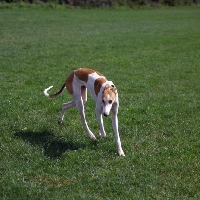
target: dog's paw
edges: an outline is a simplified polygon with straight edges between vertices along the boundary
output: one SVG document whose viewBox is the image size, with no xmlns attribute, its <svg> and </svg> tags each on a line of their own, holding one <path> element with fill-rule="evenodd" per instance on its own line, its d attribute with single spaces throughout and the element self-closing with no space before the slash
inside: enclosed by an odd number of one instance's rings
<svg viewBox="0 0 200 200">
<path fill-rule="evenodd" d="M 91 137 L 91 138 L 96 141 L 98 139 L 94 136 Z"/>
<path fill-rule="evenodd" d="M 58 119 L 58 124 L 61 124 L 63 122 L 59 120 Z"/>
<path fill-rule="evenodd" d="M 89 137 L 94 140 L 97 140 L 94 134 L 89 134 Z"/>
<path fill-rule="evenodd" d="M 119 156 L 121 156 L 125 157 L 125 155 L 123 151 L 124 150 L 119 150 L 121 151 L 118 151 Z"/>
<path fill-rule="evenodd" d="M 100 129 L 98 133 L 99 135 L 99 136 L 103 138 L 106 137 L 106 133 L 101 133 Z"/>
<path fill-rule="evenodd" d="M 60 118 L 59 117 L 58 124 L 61 124 L 63 120 L 64 119 Z"/>
</svg>

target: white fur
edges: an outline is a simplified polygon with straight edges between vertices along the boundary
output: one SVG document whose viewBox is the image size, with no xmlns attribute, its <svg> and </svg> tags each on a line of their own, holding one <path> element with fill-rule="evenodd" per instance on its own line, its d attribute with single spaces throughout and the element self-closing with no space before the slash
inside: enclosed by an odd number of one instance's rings
<svg viewBox="0 0 200 200">
<path fill-rule="evenodd" d="M 118 99 L 118 93 L 116 93 L 115 100 L 111 103 L 109 103 L 109 94 L 107 97 L 104 102 L 103 104 L 102 99 L 102 97 L 104 89 L 107 84 L 111 89 L 114 85 L 111 81 L 107 81 L 102 85 L 98 94 L 98 95 L 95 94 L 94 85 L 95 80 L 98 78 L 105 78 L 104 76 L 100 76 L 95 72 L 96 73 L 88 74 L 88 81 L 86 82 L 79 80 L 77 76 L 75 74 L 72 82 L 73 88 L 73 94 L 71 95 L 73 100 L 67 103 L 64 103 L 62 107 L 62 111 L 58 122 L 61 123 L 63 120 L 66 110 L 72 107 L 76 106 L 81 116 L 81 121 L 90 138 L 97 140 L 95 136 L 89 128 L 86 121 L 85 117 L 84 104 L 87 100 L 87 89 L 91 94 L 96 102 L 96 114 L 100 127 L 100 136 L 102 137 L 106 137 L 106 133 L 104 129 L 102 114 L 106 116 L 108 116 L 112 111 L 112 124 L 114 131 L 116 139 L 116 142 L 118 150 L 118 154 L 121 156 L 125 156 L 121 146 L 121 142 L 118 130 L 118 116 L 117 118 L 119 104 Z M 49 90 L 54 86 L 51 86 L 44 90 L 44 95 L 49 98 L 48 90 Z M 85 86 L 86 88 L 82 90 L 82 86 Z"/>
<path fill-rule="evenodd" d="M 53 86 L 49 86 L 51 87 L 46 88 L 43 93 L 45 93 L 43 94 L 47 97 L 49 97 L 49 94 L 46 92 L 49 90 L 52 88 L 53 88 Z"/>
</svg>

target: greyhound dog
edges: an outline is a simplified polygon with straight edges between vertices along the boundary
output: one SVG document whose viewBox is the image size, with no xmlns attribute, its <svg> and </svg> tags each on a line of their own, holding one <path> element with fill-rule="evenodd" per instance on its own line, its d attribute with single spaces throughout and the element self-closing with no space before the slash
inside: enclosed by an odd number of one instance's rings
<svg viewBox="0 0 200 200">
<path fill-rule="evenodd" d="M 50 90 L 53 86 L 48 87 L 44 91 L 44 95 L 49 98 L 54 98 L 61 94 L 66 88 L 72 97 L 72 101 L 62 104 L 62 111 L 58 123 L 62 123 L 64 116 L 65 111 L 70 108 L 76 106 L 81 116 L 81 121 L 90 138 L 96 140 L 95 135 L 91 131 L 88 126 L 85 118 L 84 105 L 87 100 L 87 91 L 88 89 L 96 102 L 96 115 L 100 126 L 100 130 L 99 135 L 102 137 L 107 137 L 105 132 L 103 123 L 102 114 L 107 117 L 110 113 L 111 110 L 112 114 L 112 124 L 116 138 L 116 142 L 118 150 L 118 154 L 121 156 L 125 156 L 121 146 L 121 142 L 118 130 L 118 116 L 117 118 L 119 103 L 117 90 L 115 86 L 112 81 L 108 81 L 105 76 L 98 72 L 94 70 L 86 68 L 79 68 L 81 69 L 74 70 L 69 76 L 65 82 L 60 90 L 55 94 L 48 94 L 48 90 Z"/>
</svg>

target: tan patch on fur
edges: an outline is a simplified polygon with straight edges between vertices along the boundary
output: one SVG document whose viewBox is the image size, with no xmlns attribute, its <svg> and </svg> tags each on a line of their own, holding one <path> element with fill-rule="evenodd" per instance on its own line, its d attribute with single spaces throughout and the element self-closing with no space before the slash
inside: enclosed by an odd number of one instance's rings
<svg viewBox="0 0 200 200">
<path fill-rule="evenodd" d="M 105 78 L 99 78 L 95 80 L 94 85 L 95 94 L 98 95 L 99 92 L 101 87 L 103 84 L 104 83 L 107 81 Z"/>
<path fill-rule="evenodd" d="M 114 101 L 116 94 L 114 91 L 114 88 L 110 88 L 110 87 L 106 85 L 103 93 L 102 99 L 107 99 L 108 95 L 110 96 L 110 100 Z"/>
<path fill-rule="evenodd" d="M 67 79 L 65 83 L 67 89 L 70 94 L 73 94 L 73 88 L 72 84 L 74 76 L 74 72 L 72 72 Z"/>
<path fill-rule="evenodd" d="M 87 83 L 88 79 L 88 75 L 94 73 L 95 72 L 100 76 L 104 76 L 102 74 L 94 70 L 87 68 L 81 68 L 79 69 L 74 71 L 75 75 L 79 78 L 78 79 L 83 81 Z"/>
</svg>

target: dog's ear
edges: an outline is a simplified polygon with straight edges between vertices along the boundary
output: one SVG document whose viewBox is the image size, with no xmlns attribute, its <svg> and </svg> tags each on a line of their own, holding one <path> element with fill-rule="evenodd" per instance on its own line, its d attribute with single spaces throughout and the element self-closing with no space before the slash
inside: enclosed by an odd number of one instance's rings
<svg viewBox="0 0 200 200">
<path fill-rule="evenodd" d="M 109 85 L 107 84 L 106 83 L 105 89 L 103 90 L 105 90 L 109 89 Z"/>
<path fill-rule="evenodd" d="M 117 91 L 117 87 L 116 89 L 115 84 L 114 86 L 112 83 L 111 87 L 110 91 L 111 89 L 116 95 Z"/>
</svg>

